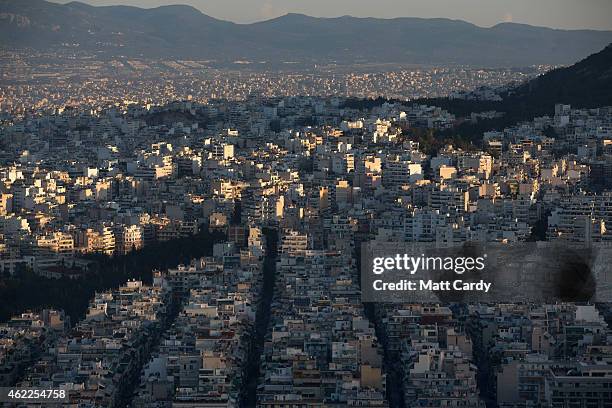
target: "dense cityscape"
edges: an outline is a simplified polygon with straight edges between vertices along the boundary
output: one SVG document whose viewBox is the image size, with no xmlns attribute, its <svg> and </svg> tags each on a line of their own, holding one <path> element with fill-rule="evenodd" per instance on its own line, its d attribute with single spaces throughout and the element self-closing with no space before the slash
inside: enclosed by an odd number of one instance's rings
<svg viewBox="0 0 612 408">
<path fill-rule="evenodd" d="M 133 102 L 148 102 L 158 105 L 188 98 L 199 103 L 217 99 L 245 101 L 252 93 L 264 97 L 300 96 L 376 98 L 380 97 L 406 99 L 446 96 L 463 97 L 481 89 L 482 97 L 496 99 L 495 91 L 517 84 L 550 70 L 551 66 L 536 66 L 525 68 L 421 67 L 399 67 L 371 66 L 363 67 L 330 65 L 292 68 L 290 63 L 284 71 L 272 70 L 268 65 L 238 61 L 228 67 L 211 61 L 112 59 L 100 59 L 93 55 L 65 51 L 59 54 L 32 52 L 0 52 L 2 71 L 0 78 L 1 109 L 3 114 L 9 113 L 20 116 L 40 112 L 50 112 L 69 106 L 89 105 L 93 108 Z"/>
<path fill-rule="evenodd" d="M 11 277 L 26 269 L 51 279 L 88 279 L 88 264 L 80 254 L 124 255 L 156 241 L 163 242 L 196 234 L 200 228 L 223 231 L 227 238 L 215 244 L 211 255 L 154 275 L 152 285 L 132 280 L 120 288 L 95 294 L 83 319 L 70 326 L 60 310 L 16 315 L 3 326 L 3 383 L 57 388 L 69 384 L 76 401 L 110 406 L 128 399 L 136 406 L 165 406 L 174 402 L 239 405 L 244 399 L 247 354 L 256 352 L 247 339 L 255 339 L 266 251 L 275 253 L 274 291 L 256 391 L 258 406 L 280 406 L 284 404 L 386 406 L 388 392 L 396 399 L 431 404 L 466 402 L 475 408 L 496 395 L 499 405 L 514 402 L 519 388 L 532 387 L 520 400 L 554 404 L 556 392 L 543 392 L 544 382 L 562 395 L 568 383 L 580 381 L 587 393 L 598 388 L 599 375 L 611 375 L 607 324 L 594 305 L 474 305 L 451 309 L 446 305 L 384 305 L 366 313 L 359 296 L 354 249 L 365 240 L 431 242 L 491 241 L 510 242 L 529 240 L 539 219 L 547 219 L 548 229 L 542 239 L 586 243 L 611 241 L 606 225 L 612 222 L 612 195 L 595 191 L 609 189 L 612 166 L 612 108 L 580 110 L 558 104 L 553 117 L 542 117 L 499 131 L 484 133 L 484 149 L 466 151 L 447 145 L 431 158 L 413 138 L 415 129 L 450 129 L 458 118 L 439 108 L 409 104 L 386 104 L 370 109 L 345 108 L 343 98 L 289 97 L 272 99 L 252 96 L 243 101 L 176 102 L 159 106 L 133 103 L 102 109 L 72 108 L 11 121 L 1 129 L 4 146 L 2 177 L 2 272 Z M 527 374 L 514 383 L 504 380 L 511 370 L 537 370 L 542 374 L 539 388 Z M 25 370 L 22 356 L 40 356 Z M 273 248 L 265 231 L 278 237 L 278 249 Z"/>
<path fill-rule="evenodd" d="M 551 113 L 520 117 L 502 110 L 507 100 L 554 72 L 553 64 L 519 68 L 482 68 L 459 65 L 429 66 L 319 65 L 273 69 L 264 62 L 234 61 L 229 67 L 203 60 L 99 57 L 67 48 L 61 52 L 3 49 L 0 54 L 0 351 L 0 387 L 64 391 L 66 407 L 194 408 L 199 407 L 337 407 L 602 408 L 612 406 L 612 300 L 599 293 L 596 301 L 473 303 L 364 302 L 361 295 L 362 244 L 413 243 L 439 248 L 475 243 L 561 245 L 571 249 L 612 248 L 612 104 L 574 106 L 561 99 L 541 108 Z M 607 58 L 603 77 L 610 81 L 612 45 L 585 63 L 600 68 L 597 58 Z M 44 402 L 26 401 L 7 406 L 46 407 Z"/>
</svg>

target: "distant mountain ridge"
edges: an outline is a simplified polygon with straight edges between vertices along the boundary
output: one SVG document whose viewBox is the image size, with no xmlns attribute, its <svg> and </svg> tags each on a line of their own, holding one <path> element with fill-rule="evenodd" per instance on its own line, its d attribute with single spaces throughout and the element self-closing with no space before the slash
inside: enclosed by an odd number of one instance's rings
<svg viewBox="0 0 612 408">
<path fill-rule="evenodd" d="M 612 31 L 560 30 L 509 23 L 483 28 L 460 20 L 409 18 L 380 19 L 351 17 L 321 18 L 292 14 L 253 24 L 238 24 L 213 18 L 190 6 L 178 5 L 144 9 L 128 6 L 91 6 L 77 1 L 62 5 L 41 0 L 0 0 L 0 47 L 14 49 L 24 48 L 45 49 L 71 46 L 109 56 L 114 55 L 195 59 L 270 61 L 361 63 L 462 64 L 478 66 L 524 66 L 538 64 L 570 64 L 612 42 Z"/>
</svg>

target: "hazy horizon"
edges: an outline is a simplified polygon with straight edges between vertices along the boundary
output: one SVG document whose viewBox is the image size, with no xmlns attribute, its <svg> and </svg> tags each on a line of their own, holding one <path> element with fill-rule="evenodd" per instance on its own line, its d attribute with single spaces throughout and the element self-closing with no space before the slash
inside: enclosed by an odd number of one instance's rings
<svg viewBox="0 0 612 408">
<path fill-rule="evenodd" d="M 187 4 L 214 18 L 241 23 L 249 23 L 266 20 L 290 13 L 299 13 L 317 17 L 334 17 L 343 16 L 387 18 L 401 17 L 442 18 L 463 20 L 482 27 L 490 27 L 503 22 L 512 22 L 561 29 L 579 29 L 612 30 L 612 0 L 539 0 L 535 3 L 530 0 L 379 0 L 375 3 L 368 0 L 335 0 L 331 2 L 320 0 L 178 0 L 78 0 L 85 3 L 98 6 L 105 5 L 129 5 L 146 8 L 175 4 Z M 66 0 L 50 0 L 59 3 L 70 3 Z"/>
</svg>

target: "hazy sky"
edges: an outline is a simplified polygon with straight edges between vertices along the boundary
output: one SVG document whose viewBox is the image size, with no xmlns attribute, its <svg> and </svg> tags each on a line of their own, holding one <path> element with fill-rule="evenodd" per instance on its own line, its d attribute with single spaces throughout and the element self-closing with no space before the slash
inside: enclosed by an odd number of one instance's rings
<svg viewBox="0 0 612 408">
<path fill-rule="evenodd" d="M 93 5 L 126 4 L 144 7 L 153 7 L 169 4 L 189 4 L 199 9 L 204 13 L 217 18 L 243 23 L 268 19 L 292 12 L 324 17 L 347 15 L 363 17 L 442 17 L 465 20 L 481 26 L 491 26 L 504 21 L 510 21 L 550 27 L 571 29 L 584 28 L 612 30 L 612 0 L 80 0 Z M 65 0 L 54 0 L 63 3 L 69 2 Z"/>
</svg>

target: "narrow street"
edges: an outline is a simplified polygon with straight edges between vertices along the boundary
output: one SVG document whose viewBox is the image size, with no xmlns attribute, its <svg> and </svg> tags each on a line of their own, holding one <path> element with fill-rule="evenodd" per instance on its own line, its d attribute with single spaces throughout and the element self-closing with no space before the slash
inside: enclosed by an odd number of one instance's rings
<svg viewBox="0 0 612 408">
<path fill-rule="evenodd" d="M 274 290 L 276 278 L 276 264 L 278 240 L 278 232 L 273 229 L 267 229 L 262 229 L 266 239 L 266 252 L 263 269 L 263 279 L 262 292 L 257 309 L 255 327 L 246 368 L 246 375 L 245 382 L 247 390 L 242 406 L 247 407 L 255 407 L 257 400 L 257 386 L 260 376 L 261 360 L 266 336 L 268 332 L 271 314 L 271 306 L 274 295 Z"/>
</svg>

